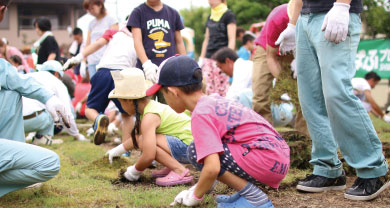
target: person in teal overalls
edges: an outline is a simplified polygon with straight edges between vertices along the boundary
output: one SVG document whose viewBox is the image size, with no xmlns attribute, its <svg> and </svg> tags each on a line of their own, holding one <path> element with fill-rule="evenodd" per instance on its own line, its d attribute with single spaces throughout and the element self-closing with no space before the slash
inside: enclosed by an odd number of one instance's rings
<svg viewBox="0 0 390 208">
<path fill-rule="evenodd" d="M 24 131 L 22 113 L 22 104 L 21 95 L 41 101 L 39 102 L 45 103 L 54 120 L 59 121 L 59 115 L 65 123 L 69 123 L 69 114 L 66 109 L 54 95 L 53 93 L 44 89 L 33 79 L 18 73 L 16 69 L 4 59 L 0 59 L 0 154 L 0 197 L 8 193 L 31 185 L 37 183 L 46 181 L 56 176 L 60 168 L 60 163 L 58 155 L 50 150 L 36 146 L 24 143 Z M 0 23 L 3 19 L 10 0 L 0 0 Z"/>
</svg>

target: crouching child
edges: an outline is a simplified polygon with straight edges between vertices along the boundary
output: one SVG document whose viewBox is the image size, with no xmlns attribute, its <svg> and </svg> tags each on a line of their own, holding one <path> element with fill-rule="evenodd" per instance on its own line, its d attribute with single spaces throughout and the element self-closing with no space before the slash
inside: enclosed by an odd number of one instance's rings
<svg viewBox="0 0 390 208">
<path fill-rule="evenodd" d="M 192 112 L 191 121 L 192 134 L 195 141 L 189 145 L 188 152 L 189 160 L 197 169 L 201 170 L 200 178 L 196 186 L 183 191 L 176 196 L 174 203 L 182 204 L 188 206 L 195 206 L 200 204 L 206 193 L 212 186 L 215 180 L 221 181 L 238 192 L 230 196 L 219 195 L 216 200 L 219 207 L 274 207 L 265 193 L 252 183 L 257 181 L 274 188 L 278 188 L 279 184 L 286 175 L 289 167 L 289 147 L 276 130 L 262 117 L 250 109 L 236 102 L 217 95 L 206 96 L 202 92 L 202 73 L 200 68 L 194 60 L 185 56 L 175 56 L 166 60 L 160 67 L 158 82 L 146 91 L 148 97 L 161 88 L 166 102 L 178 113 L 183 113 L 186 109 Z"/>
</svg>

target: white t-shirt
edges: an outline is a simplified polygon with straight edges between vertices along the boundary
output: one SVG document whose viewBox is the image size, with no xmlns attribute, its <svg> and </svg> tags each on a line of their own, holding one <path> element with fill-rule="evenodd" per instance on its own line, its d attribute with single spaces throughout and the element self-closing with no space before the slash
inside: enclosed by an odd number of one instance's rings
<svg viewBox="0 0 390 208">
<path fill-rule="evenodd" d="M 77 136 L 79 133 L 75 120 L 71 112 L 72 112 L 71 99 L 69 95 L 68 91 L 65 85 L 57 78 L 49 72 L 45 71 L 38 71 L 40 72 L 29 73 L 25 75 L 30 76 L 32 77 L 42 85 L 45 89 L 50 91 L 54 93 L 54 94 L 66 108 L 70 115 L 70 126 L 72 126 L 68 129 L 64 127 L 68 132 L 71 136 Z M 26 110 L 26 113 L 28 113 L 28 110 Z M 30 114 L 25 114 L 28 115 Z"/>
<path fill-rule="evenodd" d="M 42 103 L 37 100 L 33 99 L 27 98 L 23 96 L 22 98 L 23 108 L 23 116 L 31 115 L 32 114 L 36 112 L 40 111 L 47 108 L 46 107 L 43 103 Z"/>
<path fill-rule="evenodd" d="M 367 112 L 370 112 L 371 110 L 371 105 L 370 103 L 366 101 L 366 98 L 364 93 L 366 90 L 370 90 L 370 92 L 372 88 L 371 87 L 365 78 L 353 78 L 351 81 L 353 89 L 354 89 L 354 93 L 361 101 L 363 105 Z"/>
<path fill-rule="evenodd" d="M 95 19 L 90 22 L 89 26 L 89 30 L 91 33 L 90 37 L 91 39 L 90 43 L 94 43 L 95 42 L 103 35 L 105 31 L 115 24 L 118 23 L 114 18 L 108 15 L 105 16 L 105 17 L 99 20 Z M 90 64 L 98 64 L 103 55 L 104 52 L 106 48 L 106 46 L 105 46 L 100 49 L 94 53 L 88 56 L 87 60 L 89 65 Z"/>
<path fill-rule="evenodd" d="M 119 31 L 114 34 L 107 47 L 101 60 L 97 66 L 97 70 L 101 68 L 118 69 L 123 69 L 136 67 L 137 59 L 137 55 L 135 50 L 133 38 L 132 38 L 131 34 L 127 34 L 123 32 Z"/>
<path fill-rule="evenodd" d="M 362 78 L 353 78 L 351 81 L 353 89 L 354 89 L 354 93 L 361 101 L 365 101 L 366 100 L 365 96 L 364 91 L 369 90 L 371 91 L 371 87 L 367 81 L 366 79 Z"/>
<path fill-rule="evenodd" d="M 235 62 L 233 68 L 233 81 L 231 85 L 228 90 L 226 97 L 230 99 L 238 100 L 238 98 L 242 92 L 247 91 L 248 89 L 252 90 L 252 76 L 253 62 L 249 60 L 245 60 L 241 58 L 238 58 Z"/>
</svg>

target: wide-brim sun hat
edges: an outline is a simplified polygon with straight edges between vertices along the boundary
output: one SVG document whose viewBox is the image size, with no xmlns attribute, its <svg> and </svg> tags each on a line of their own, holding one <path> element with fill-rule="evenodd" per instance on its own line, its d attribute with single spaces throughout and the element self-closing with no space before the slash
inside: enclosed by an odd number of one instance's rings
<svg viewBox="0 0 390 208">
<path fill-rule="evenodd" d="M 113 99 L 111 98 L 128 99 L 138 99 L 146 97 L 146 90 L 153 85 L 151 81 L 145 79 L 145 76 L 142 70 L 137 68 L 127 68 L 129 69 L 124 69 L 120 71 L 119 70 L 111 71 L 111 75 L 114 81 L 115 88 L 109 93 L 108 98 Z"/>
</svg>

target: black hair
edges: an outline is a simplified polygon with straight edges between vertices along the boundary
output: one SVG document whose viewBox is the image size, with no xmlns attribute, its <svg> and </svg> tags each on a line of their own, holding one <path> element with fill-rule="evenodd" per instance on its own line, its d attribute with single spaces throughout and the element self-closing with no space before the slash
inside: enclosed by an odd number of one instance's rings
<svg viewBox="0 0 390 208">
<path fill-rule="evenodd" d="M 140 131 L 140 122 L 141 124 L 140 114 L 138 110 L 138 101 L 140 100 L 133 100 L 135 111 L 135 117 L 136 119 L 134 127 L 131 133 L 131 134 L 133 145 L 136 148 L 134 149 L 138 149 L 139 147 L 136 139 L 136 135 L 138 135 Z"/>
<path fill-rule="evenodd" d="M 197 91 L 202 90 L 203 85 L 202 80 L 202 73 L 201 69 L 199 69 L 195 71 L 192 76 L 193 76 L 194 79 L 200 81 L 197 83 L 188 85 L 180 86 L 175 86 L 177 87 L 186 94 L 190 94 Z M 163 86 L 163 90 L 167 91 L 167 87 L 169 86 Z"/>
<path fill-rule="evenodd" d="M 14 55 L 9 58 L 15 63 L 19 65 L 20 65 L 24 64 L 22 63 L 22 59 L 18 56 L 16 55 Z"/>
<path fill-rule="evenodd" d="M 44 32 L 49 31 L 51 31 L 51 23 L 49 19 L 45 18 L 39 18 L 34 21 L 34 26 L 37 26 L 40 30 Z"/>
<path fill-rule="evenodd" d="M 249 41 L 253 41 L 255 39 L 252 35 L 248 34 L 245 34 L 242 39 L 242 44 L 244 45 Z"/>
<path fill-rule="evenodd" d="M 0 5 L 4 6 L 8 6 L 9 2 L 9 0 L 0 0 Z"/>
<path fill-rule="evenodd" d="M 241 27 L 237 27 L 236 32 L 236 37 L 240 37 L 238 36 L 242 33 L 245 33 L 247 31 L 245 29 Z"/>
<path fill-rule="evenodd" d="M 377 73 L 373 72 L 370 72 L 366 74 L 365 77 L 366 80 L 373 79 L 376 81 L 380 81 L 381 79 L 381 78 Z"/>
<path fill-rule="evenodd" d="M 225 47 L 220 49 L 216 52 L 214 54 L 212 57 L 212 59 L 220 63 L 224 63 L 226 62 L 226 58 L 228 58 L 234 62 L 239 58 L 236 52 L 233 50 L 227 47 Z"/>
<path fill-rule="evenodd" d="M 75 35 L 83 35 L 83 33 L 81 29 L 77 27 L 73 30 L 72 34 Z"/>
</svg>

